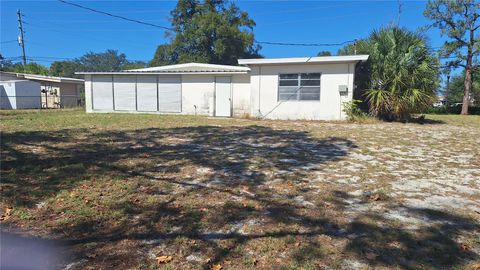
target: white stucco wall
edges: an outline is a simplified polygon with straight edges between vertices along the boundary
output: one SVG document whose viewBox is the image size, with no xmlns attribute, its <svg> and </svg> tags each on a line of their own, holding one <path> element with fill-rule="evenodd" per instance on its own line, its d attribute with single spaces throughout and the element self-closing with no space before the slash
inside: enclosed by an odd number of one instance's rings
<svg viewBox="0 0 480 270">
<path fill-rule="evenodd" d="M 41 108 L 40 93 L 40 84 L 36 82 L 25 80 L 17 80 L 15 81 L 0 81 L 0 109 L 24 109 Z"/>
<path fill-rule="evenodd" d="M 251 114 L 251 95 L 250 74 L 243 74 L 241 75 L 236 75 L 232 77 L 232 81 L 233 91 L 232 96 L 233 112 L 233 116 L 238 117 L 244 117 Z"/>
<path fill-rule="evenodd" d="M 207 74 L 185 74 L 181 76 L 182 110 L 179 114 L 195 115 L 205 115 L 214 116 L 215 75 Z M 251 112 L 250 103 L 250 76 L 247 74 L 234 74 L 232 75 L 218 75 L 223 77 L 228 76 L 232 78 L 232 96 L 233 116 L 243 116 Z M 108 110 L 100 111 L 98 110 L 92 111 L 92 76 L 99 76 L 97 75 L 85 75 L 85 96 L 86 112 L 116 112 L 118 111 Z M 133 87 L 131 91 L 136 91 Z M 124 75 L 115 75 L 119 77 Z M 159 112 L 150 112 L 153 113 L 161 113 Z M 121 111 L 125 112 L 129 111 Z"/>
<path fill-rule="evenodd" d="M 287 119 L 326 120 L 341 120 L 346 118 L 343 108 L 343 103 L 352 99 L 353 93 L 353 88 L 355 63 L 342 63 L 340 64 L 303 64 L 273 65 L 251 66 L 251 115 L 259 117 L 264 117 L 270 119 Z M 321 80 L 320 101 L 278 101 L 278 75 L 283 73 L 321 73 Z M 340 95 L 338 89 L 339 85 L 348 85 L 348 93 L 345 97 Z"/>
</svg>

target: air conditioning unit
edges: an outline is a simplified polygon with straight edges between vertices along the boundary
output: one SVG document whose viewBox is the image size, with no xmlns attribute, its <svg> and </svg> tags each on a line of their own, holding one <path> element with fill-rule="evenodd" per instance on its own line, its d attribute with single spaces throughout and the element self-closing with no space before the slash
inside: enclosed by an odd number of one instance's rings
<svg viewBox="0 0 480 270">
<path fill-rule="evenodd" d="M 348 86 L 346 85 L 340 85 L 338 86 L 338 90 L 340 94 L 341 95 L 347 95 L 348 93 Z"/>
</svg>

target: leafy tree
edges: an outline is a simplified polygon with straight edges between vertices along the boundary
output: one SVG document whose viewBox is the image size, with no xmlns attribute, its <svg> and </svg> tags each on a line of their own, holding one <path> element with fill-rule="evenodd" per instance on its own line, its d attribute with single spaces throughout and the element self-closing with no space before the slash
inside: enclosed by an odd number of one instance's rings
<svg viewBox="0 0 480 270">
<path fill-rule="evenodd" d="M 441 31 L 442 35 L 446 35 L 450 40 L 445 43 L 441 52 L 441 57 L 454 56 L 455 59 L 446 63 L 450 66 L 464 68 L 464 81 L 463 102 L 461 114 L 468 114 L 468 109 L 470 93 L 472 86 L 472 70 L 479 65 L 474 63 L 474 58 L 480 54 L 480 37 L 477 30 L 480 28 L 480 2 L 473 0 L 430 0 L 427 5 L 424 15 L 433 22 L 433 26 L 438 27 Z"/>
<path fill-rule="evenodd" d="M 332 55 L 330 51 L 322 51 L 318 52 L 317 56 L 331 56 Z"/>
<path fill-rule="evenodd" d="M 149 66 L 159 66 L 168 65 L 176 63 L 178 58 L 174 51 L 172 46 L 169 44 L 163 44 L 158 46 L 154 56 L 152 60 L 149 62 Z"/>
<path fill-rule="evenodd" d="M 39 75 L 49 75 L 49 69 L 46 67 L 37 63 L 29 63 L 25 66 L 21 63 L 15 63 L 10 67 L 5 70 L 6 71 L 18 73 L 38 74 Z"/>
<path fill-rule="evenodd" d="M 0 71 L 6 71 L 13 66 L 13 64 L 11 60 L 8 60 L 4 58 L 2 54 L 0 54 Z"/>
<path fill-rule="evenodd" d="M 136 69 L 144 68 L 148 65 L 144 62 L 142 61 L 128 61 L 127 63 L 122 66 L 122 70 L 125 70 Z"/>
<path fill-rule="evenodd" d="M 404 121 L 409 119 L 411 114 L 421 111 L 430 105 L 438 84 L 438 64 L 435 56 L 427 46 L 424 38 L 418 34 L 402 28 L 394 27 L 387 27 L 374 32 L 366 39 L 358 41 L 356 45 L 357 54 L 370 54 L 369 60 L 361 66 L 360 81 L 355 84 L 365 90 L 364 95 L 371 113 L 383 119 Z M 354 45 L 348 45 L 340 50 L 339 54 L 351 53 Z"/>
<path fill-rule="evenodd" d="M 110 49 L 101 53 L 97 53 L 89 52 L 77 59 L 76 58 L 76 62 L 82 66 L 84 70 L 93 71 L 120 71 L 128 62 L 126 55 L 122 53 L 118 53 L 118 51 Z"/>
<path fill-rule="evenodd" d="M 464 80 L 465 76 L 464 71 L 463 73 L 452 77 L 448 88 L 445 92 L 445 95 L 449 103 L 457 103 L 463 101 L 464 89 Z M 475 105 L 479 106 L 480 102 L 480 71 L 476 70 L 477 71 L 472 72 L 472 87 L 470 93 Z"/>
<path fill-rule="evenodd" d="M 76 61 L 56 61 L 51 64 L 50 69 L 50 74 L 54 76 L 67 77 L 83 77 L 80 75 L 76 75 L 75 72 L 84 71 L 85 71 L 85 69 L 81 64 Z"/>
<path fill-rule="evenodd" d="M 151 64 L 177 63 L 194 62 L 201 62 L 219 64 L 237 64 L 237 59 L 241 58 L 260 57 L 259 52 L 260 46 L 256 45 L 253 32 L 255 22 L 249 18 L 248 13 L 242 11 L 232 2 L 228 2 L 224 0 L 180 0 L 171 14 L 172 18 L 173 36 L 171 47 L 161 45 L 157 51 Z"/>
</svg>

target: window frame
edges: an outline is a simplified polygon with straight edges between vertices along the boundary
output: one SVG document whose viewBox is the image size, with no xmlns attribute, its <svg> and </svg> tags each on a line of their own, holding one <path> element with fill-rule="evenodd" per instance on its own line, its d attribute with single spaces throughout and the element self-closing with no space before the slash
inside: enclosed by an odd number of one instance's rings
<svg viewBox="0 0 480 270">
<path fill-rule="evenodd" d="M 321 99 L 321 81 L 322 73 L 320 72 L 299 72 L 297 73 L 278 73 L 277 80 L 278 80 L 277 87 L 277 102 L 319 102 Z M 281 87 L 286 88 L 298 89 L 299 87 L 304 88 L 318 88 L 319 93 L 318 94 L 318 99 L 309 99 L 311 100 L 306 99 L 302 99 L 300 98 L 302 90 L 297 90 L 296 97 L 297 98 L 293 98 L 285 100 L 280 99 L 280 91 Z M 302 81 L 302 74 L 318 74 L 320 78 L 316 79 L 303 79 L 303 81 L 318 80 L 320 85 L 316 86 L 303 86 L 301 85 Z M 293 81 L 296 80 L 298 85 L 294 86 L 281 86 L 280 83 L 282 81 Z M 297 79 L 281 79 L 282 74 L 283 75 L 297 75 Z"/>
</svg>

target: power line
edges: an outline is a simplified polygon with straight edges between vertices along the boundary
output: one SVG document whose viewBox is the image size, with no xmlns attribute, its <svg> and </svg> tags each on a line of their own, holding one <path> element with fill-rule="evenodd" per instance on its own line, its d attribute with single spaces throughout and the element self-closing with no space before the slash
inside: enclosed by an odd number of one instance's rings
<svg viewBox="0 0 480 270">
<path fill-rule="evenodd" d="M 332 46 L 340 46 L 356 42 L 356 40 L 348 40 L 350 41 L 346 41 L 339 43 L 287 43 L 279 42 L 259 41 L 255 41 L 256 43 L 261 44 L 273 45 L 288 46 L 308 46 L 313 47 Z"/>
<path fill-rule="evenodd" d="M 167 27 L 142 21 L 121 16 L 98 10 L 83 6 L 78 4 L 72 3 L 62 0 L 57 0 L 60 2 L 83 9 L 93 12 L 105 15 L 112 17 L 118 18 L 123 20 L 132 22 L 144 25 L 146 25 L 163 29 L 170 30 L 174 30 L 171 28 Z"/>
<path fill-rule="evenodd" d="M 0 41 L 0 43 L 4 44 L 5 43 L 11 43 L 19 41 L 17 40 L 10 40 L 6 41 Z"/>
</svg>

